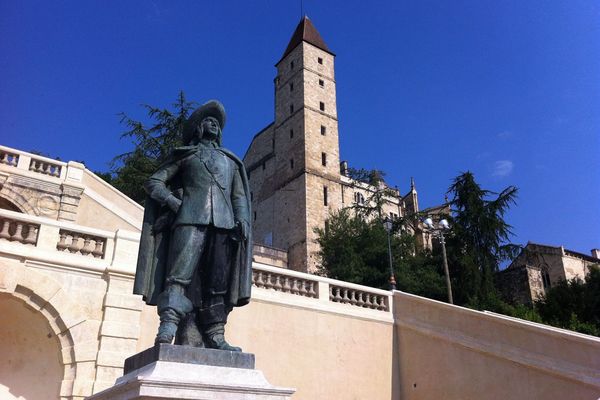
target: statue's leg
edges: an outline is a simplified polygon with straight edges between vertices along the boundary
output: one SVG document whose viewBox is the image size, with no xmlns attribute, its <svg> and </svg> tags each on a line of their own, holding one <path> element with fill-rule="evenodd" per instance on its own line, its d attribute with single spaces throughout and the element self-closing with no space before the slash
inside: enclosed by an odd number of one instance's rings
<svg viewBox="0 0 600 400">
<path fill-rule="evenodd" d="M 203 333 L 205 346 L 213 348 L 232 351 L 242 351 L 239 347 L 232 346 L 226 342 L 224 335 L 227 318 L 230 308 L 225 301 L 226 296 L 229 286 L 229 280 L 232 261 L 232 245 L 229 231 L 215 229 L 209 236 L 207 243 L 207 253 L 205 258 L 206 262 L 202 266 L 203 289 L 202 294 L 202 305 L 200 309 L 199 320 Z"/>
<path fill-rule="evenodd" d="M 155 343 L 171 343 L 177 331 L 179 323 L 193 308 L 192 302 L 185 296 L 185 290 L 190 283 L 194 271 L 202 254 L 207 228 L 187 225 L 176 226 L 171 235 L 170 241 L 168 265 L 169 271 L 166 278 L 165 290 L 159 295 L 157 309 L 161 322 Z"/>
</svg>

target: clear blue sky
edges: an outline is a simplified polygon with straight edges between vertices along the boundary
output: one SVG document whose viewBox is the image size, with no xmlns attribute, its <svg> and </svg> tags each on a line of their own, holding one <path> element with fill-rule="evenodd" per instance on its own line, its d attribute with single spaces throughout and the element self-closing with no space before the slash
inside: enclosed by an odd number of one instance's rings
<svg viewBox="0 0 600 400">
<path fill-rule="evenodd" d="M 470 169 L 484 188 L 498 191 L 511 184 L 520 188 L 519 201 L 506 217 L 514 227 L 516 243 L 532 241 L 562 246 L 585 253 L 600 245 L 600 6 L 597 1 L 480 1 L 304 1 L 304 9 L 336 56 L 336 72 L 341 156 L 353 166 L 386 170 L 388 182 L 407 192 L 411 175 L 415 177 L 421 208 L 441 203 L 453 176 Z M 130 144 L 120 139 L 119 111 L 143 120 L 142 103 L 167 107 L 182 88 L 191 99 L 202 102 L 213 97 L 224 101 L 230 121 L 224 132 L 225 145 L 242 155 L 254 134 L 273 120 L 274 63 L 279 60 L 301 15 L 300 1 L 263 0 L 243 1 L 21 1 L 0 1 L 0 137 L 3 144 L 25 150 L 37 150 L 65 160 L 83 160 L 91 170 L 105 170 L 112 157 L 129 149 Z"/>
</svg>

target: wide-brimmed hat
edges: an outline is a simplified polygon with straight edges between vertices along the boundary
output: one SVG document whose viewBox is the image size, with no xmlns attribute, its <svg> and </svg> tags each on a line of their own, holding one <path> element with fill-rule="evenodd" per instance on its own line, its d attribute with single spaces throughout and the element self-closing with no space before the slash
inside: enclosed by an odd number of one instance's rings
<svg viewBox="0 0 600 400">
<path fill-rule="evenodd" d="M 223 130 L 226 119 L 226 113 L 223 104 L 216 100 L 210 100 L 195 110 L 186 121 L 183 128 L 182 139 L 184 143 L 189 143 L 194 135 L 196 128 L 205 117 L 214 117 L 219 123 L 221 130 Z"/>
</svg>

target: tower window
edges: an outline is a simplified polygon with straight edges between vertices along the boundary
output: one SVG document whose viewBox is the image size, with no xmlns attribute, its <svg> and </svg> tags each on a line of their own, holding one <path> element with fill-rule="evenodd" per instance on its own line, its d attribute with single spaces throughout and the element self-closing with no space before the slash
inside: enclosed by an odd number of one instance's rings
<svg viewBox="0 0 600 400">
<path fill-rule="evenodd" d="M 266 162 L 263 162 L 262 165 L 262 170 L 265 170 L 266 168 Z"/>
<path fill-rule="evenodd" d="M 275 146 L 275 140 L 273 137 L 272 142 L 272 147 L 274 150 Z"/>
<path fill-rule="evenodd" d="M 294 69 L 294 61 L 291 61 L 290 64 L 290 69 Z"/>
<path fill-rule="evenodd" d="M 319 57 L 318 58 L 318 62 L 319 64 L 323 64 L 323 58 Z"/>
<path fill-rule="evenodd" d="M 292 159 L 294 158 L 290 159 L 290 169 L 294 169 L 294 159 Z"/>
<path fill-rule="evenodd" d="M 294 90 L 294 86 L 293 83 L 290 83 L 289 86 L 290 92 Z"/>
<path fill-rule="evenodd" d="M 327 157 L 326 153 L 323 152 L 322 155 L 322 165 L 325 166 L 327 165 Z"/>
<path fill-rule="evenodd" d="M 324 80 L 320 79 L 319 80 L 319 86 L 324 87 Z"/>
<path fill-rule="evenodd" d="M 290 104 L 290 114 L 294 112 L 294 105 L 292 104 Z"/>
<path fill-rule="evenodd" d="M 354 196 L 355 202 L 360 205 L 364 204 L 365 200 L 363 194 L 359 192 L 356 192 Z"/>
<path fill-rule="evenodd" d="M 290 138 L 293 138 L 294 134 L 294 133 L 293 129 L 290 129 L 289 134 L 290 134 Z"/>
<path fill-rule="evenodd" d="M 257 215 L 256 211 L 254 211 L 253 214 L 253 220 L 256 221 Z"/>
<path fill-rule="evenodd" d="M 321 129 L 320 131 L 322 136 L 326 135 L 326 127 L 323 125 L 321 125 Z"/>
<path fill-rule="evenodd" d="M 253 192 L 250 192 L 251 201 L 253 201 Z"/>
<path fill-rule="evenodd" d="M 324 102 L 320 102 L 319 105 L 321 111 L 325 111 L 325 104 Z"/>
<path fill-rule="evenodd" d="M 324 186 L 323 189 L 323 202 L 324 206 L 327 206 L 328 204 L 328 190 L 327 186 Z"/>
</svg>

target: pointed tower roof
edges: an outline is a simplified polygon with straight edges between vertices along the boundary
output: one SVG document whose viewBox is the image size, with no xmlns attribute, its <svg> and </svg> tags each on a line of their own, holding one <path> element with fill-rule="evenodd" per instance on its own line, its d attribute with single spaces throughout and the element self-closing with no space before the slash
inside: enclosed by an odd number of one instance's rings
<svg viewBox="0 0 600 400">
<path fill-rule="evenodd" d="M 284 53 L 280 61 L 284 58 L 294 49 L 300 44 L 305 41 L 333 55 L 335 55 L 328 47 L 315 27 L 307 16 L 304 16 L 296 28 Z"/>
</svg>

